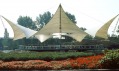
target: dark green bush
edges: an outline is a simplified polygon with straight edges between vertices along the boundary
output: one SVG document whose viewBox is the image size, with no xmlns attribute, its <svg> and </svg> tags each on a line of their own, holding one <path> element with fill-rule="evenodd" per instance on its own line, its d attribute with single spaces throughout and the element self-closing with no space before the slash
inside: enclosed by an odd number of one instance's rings
<svg viewBox="0 0 119 71">
<path fill-rule="evenodd" d="M 104 68 L 108 69 L 106 68 L 110 69 L 114 69 L 119 68 L 119 49 L 115 50 L 106 50 L 105 52 L 105 56 L 101 59 L 100 64 L 101 62 L 101 67 Z"/>
<path fill-rule="evenodd" d="M 73 58 L 85 56 L 88 56 L 95 55 L 95 54 L 91 52 L 85 53 L 87 52 L 40 52 L 26 51 L 21 51 L 23 52 L 16 51 L 18 52 L 12 51 L 14 52 L 5 53 L 1 52 L 3 53 L 0 53 L 0 60 L 8 61 L 15 60 L 37 60 L 38 59 L 50 61 L 51 60 L 60 60 L 64 59 Z"/>
</svg>

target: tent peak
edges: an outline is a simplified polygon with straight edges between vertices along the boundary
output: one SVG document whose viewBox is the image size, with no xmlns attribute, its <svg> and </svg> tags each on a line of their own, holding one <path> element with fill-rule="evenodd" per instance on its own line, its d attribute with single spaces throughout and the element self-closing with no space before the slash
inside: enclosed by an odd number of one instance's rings
<svg viewBox="0 0 119 71">
<path fill-rule="evenodd" d="M 59 5 L 59 8 L 62 8 L 61 2 Z"/>
<path fill-rule="evenodd" d="M 61 8 L 61 3 L 59 5 Z"/>
</svg>

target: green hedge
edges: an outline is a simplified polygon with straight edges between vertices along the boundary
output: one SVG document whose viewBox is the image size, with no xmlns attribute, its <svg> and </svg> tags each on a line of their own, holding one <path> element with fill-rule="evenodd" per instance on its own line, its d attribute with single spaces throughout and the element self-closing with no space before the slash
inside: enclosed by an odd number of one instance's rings
<svg viewBox="0 0 119 71">
<path fill-rule="evenodd" d="M 119 49 L 116 50 L 107 50 L 105 51 L 105 55 L 100 62 L 101 63 L 101 67 L 104 68 L 108 69 L 106 68 L 111 69 L 119 68 Z"/>
<path fill-rule="evenodd" d="M 87 56 L 95 55 L 95 54 L 91 52 L 85 53 L 87 52 L 38 52 L 24 51 L 20 52 L 16 51 L 18 52 L 13 51 L 13 52 L 6 53 L 0 52 L 0 60 L 8 61 L 15 60 L 37 60 L 35 59 L 48 60 L 46 61 L 51 60 L 60 60 L 70 58 L 74 58 L 78 57 Z"/>
</svg>

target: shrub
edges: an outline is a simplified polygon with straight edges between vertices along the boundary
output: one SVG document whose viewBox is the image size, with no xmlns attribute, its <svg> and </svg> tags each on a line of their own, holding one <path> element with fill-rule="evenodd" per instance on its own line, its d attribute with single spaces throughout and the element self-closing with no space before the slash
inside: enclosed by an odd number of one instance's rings
<svg viewBox="0 0 119 71">
<path fill-rule="evenodd" d="M 106 51 L 105 55 L 101 60 L 100 62 L 101 66 L 99 67 L 104 68 L 112 69 L 119 68 L 119 49 L 116 50 L 110 50 Z"/>
<path fill-rule="evenodd" d="M 89 53 L 83 52 L 40 52 L 26 51 L 18 52 L 20 51 L 16 52 L 4 53 L 0 53 L 0 60 L 8 61 L 15 60 L 35 60 L 39 59 L 48 61 L 53 60 L 61 60 L 69 58 L 74 58 L 78 57 L 87 56 L 96 55 L 94 53 L 88 52 Z"/>
</svg>

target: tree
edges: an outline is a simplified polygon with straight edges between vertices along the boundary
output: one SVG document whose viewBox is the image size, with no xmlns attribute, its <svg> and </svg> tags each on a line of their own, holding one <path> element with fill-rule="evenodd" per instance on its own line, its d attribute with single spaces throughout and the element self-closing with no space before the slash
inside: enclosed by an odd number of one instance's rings
<svg viewBox="0 0 119 71">
<path fill-rule="evenodd" d="M 52 17 L 51 13 L 48 11 L 43 14 L 41 14 L 37 17 L 36 18 L 37 22 L 38 20 L 39 25 L 41 25 L 41 27 L 42 27 L 47 24 Z"/>
<path fill-rule="evenodd" d="M 86 31 L 87 29 L 82 27 L 80 28 L 82 31 Z"/>
<path fill-rule="evenodd" d="M 118 25 L 117 29 L 118 28 L 116 31 L 118 34 L 119 32 L 119 27 Z"/>
<path fill-rule="evenodd" d="M 6 28 L 5 27 L 4 38 L 2 42 L 2 46 L 3 44 L 4 48 L 8 48 L 8 46 L 10 42 L 8 42 L 9 38 L 9 34 Z"/>
<path fill-rule="evenodd" d="M 5 27 L 4 38 L 7 39 L 9 38 L 9 34 L 6 28 Z"/>
<path fill-rule="evenodd" d="M 92 36 L 88 34 L 85 38 L 86 39 L 93 39 L 93 36 Z M 87 29 L 83 27 L 79 28 L 83 31 L 86 31 Z"/>
<path fill-rule="evenodd" d="M 76 24 L 77 23 L 76 20 L 75 16 L 67 12 L 65 12 L 65 13 L 72 22 Z"/>
<path fill-rule="evenodd" d="M 41 27 L 42 27 L 48 23 L 52 17 L 54 15 L 50 15 L 52 14 L 48 11 L 43 14 L 41 14 L 37 17 L 36 18 L 37 22 L 38 20 L 39 25 L 41 25 Z M 67 12 L 66 13 L 66 14 L 73 23 L 77 23 L 76 22 L 75 16 Z"/>
<path fill-rule="evenodd" d="M 3 48 L 2 39 L 0 37 L 0 50 L 4 49 Z"/>
<path fill-rule="evenodd" d="M 35 29 L 36 27 L 35 23 L 33 21 L 30 17 L 26 16 L 25 17 L 21 16 L 20 15 L 17 21 L 19 25 L 32 29 Z"/>
</svg>

